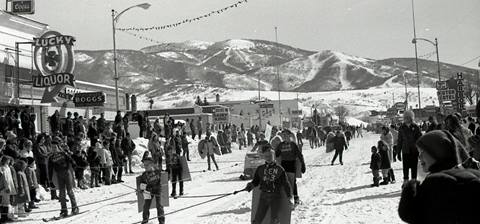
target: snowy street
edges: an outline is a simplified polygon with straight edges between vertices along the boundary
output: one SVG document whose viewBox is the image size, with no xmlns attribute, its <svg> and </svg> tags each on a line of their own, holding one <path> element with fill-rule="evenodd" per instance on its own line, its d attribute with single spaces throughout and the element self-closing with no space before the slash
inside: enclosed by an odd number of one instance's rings
<svg viewBox="0 0 480 224">
<path fill-rule="evenodd" d="M 336 166 L 329 166 L 334 153 L 325 153 L 325 147 L 311 150 L 306 145 L 303 150 L 307 165 L 307 171 L 303 178 L 298 180 L 299 194 L 303 204 L 299 205 L 292 214 L 292 223 L 402 223 L 397 214 L 397 208 L 401 187 L 401 166 L 399 162 L 393 163 L 398 183 L 370 189 L 372 178 L 369 167 L 370 153 L 370 147 L 377 143 L 379 135 L 368 133 L 362 138 L 353 139 L 350 143 L 350 148 L 344 154 L 344 165 L 340 166 L 337 159 Z M 111 198 L 115 199 L 80 207 L 82 214 L 53 223 L 133 223 L 141 221 L 141 214 L 137 212 L 136 195 L 131 187 L 135 186 L 135 177 L 142 168 L 137 167 L 135 176 L 130 175 L 124 178 L 126 186 L 119 184 L 75 192 L 80 205 Z M 167 223 L 250 223 L 251 193 L 243 192 L 238 194 L 224 197 L 214 196 L 207 197 L 170 199 L 170 206 L 165 208 L 166 219 Z M 207 168 L 206 161 L 202 161 L 198 156 L 194 155 L 190 165 L 193 181 L 185 183 L 185 196 L 214 195 L 228 193 L 244 188 L 248 181 L 242 181 L 238 178 L 243 170 L 244 150 L 240 151 L 235 147 L 234 153 L 217 157 L 220 169 L 219 171 L 202 172 Z M 58 215 L 59 203 L 50 201 L 39 203 L 41 209 L 24 220 L 24 223 L 38 223 L 40 219 Z M 191 154 L 197 154 L 196 149 L 190 148 Z M 151 209 L 151 218 L 155 215 L 157 211 Z M 39 213 L 46 210 L 56 210 L 48 213 Z M 156 219 L 149 223 L 157 223 Z"/>
</svg>

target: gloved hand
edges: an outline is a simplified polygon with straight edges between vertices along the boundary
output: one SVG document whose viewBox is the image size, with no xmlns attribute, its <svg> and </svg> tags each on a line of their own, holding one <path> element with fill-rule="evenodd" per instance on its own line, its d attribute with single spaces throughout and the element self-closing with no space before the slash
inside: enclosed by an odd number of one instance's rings
<svg viewBox="0 0 480 224">
<path fill-rule="evenodd" d="M 306 171 L 306 167 L 305 163 L 302 163 L 301 166 L 301 171 L 303 175 Z"/>
<path fill-rule="evenodd" d="M 250 182 L 249 182 L 246 187 L 246 189 L 248 192 L 252 192 L 251 191 L 254 187 L 252 183 Z"/>
</svg>

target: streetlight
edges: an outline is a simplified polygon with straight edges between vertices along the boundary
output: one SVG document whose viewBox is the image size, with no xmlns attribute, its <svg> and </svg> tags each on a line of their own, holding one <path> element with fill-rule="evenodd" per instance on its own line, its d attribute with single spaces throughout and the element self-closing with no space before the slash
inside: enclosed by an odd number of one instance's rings
<svg viewBox="0 0 480 224">
<path fill-rule="evenodd" d="M 118 21 L 121 15 L 127 11 L 133 8 L 138 7 L 142 8 L 146 10 L 147 9 L 151 6 L 149 3 L 144 3 L 136 5 L 127 8 L 119 13 L 118 13 L 113 9 L 111 10 L 112 14 L 112 19 L 113 39 L 113 51 L 114 57 L 113 55 L 114 67 L 114 71 L 115 89 L 116 107 L 116 111 L 120 110 L 119 109 L 119 99 L 118 94 L 119 96 L 118 87 L 118 79 L 119 79 L 117 71 L 117 67 L 116 46 L 116 23 L 118 23 Z"/>
<path fill-rule="evenodd" d="M 422 40 L 430 43 L 435 46 L 436 49 L 437 63 L 438 80 L 441 81 L 440 65 L 438 49 L 438 41 L 436 37 L 434 42 L 425 38 L 413 38 L 412 41 L 413 44 L 416 44 L 417 40 Z"/>
<path fill-rule="evenodd" d="M 421 104 L 420 87 L 419 69 L 418 62 L 418 57 L 417 46 L 416 41 L 412 44 L 414 44 L 415 54 L 415 59 L 416 71 L 417 79 L 418 97 L 418 108 L 421 108 Z M 411 0 L 412 10 L 413 25 L 413 29 L 414 39 L 416 39 L 416 34 L 415 19 L 414 0 Z"/>
</svg>

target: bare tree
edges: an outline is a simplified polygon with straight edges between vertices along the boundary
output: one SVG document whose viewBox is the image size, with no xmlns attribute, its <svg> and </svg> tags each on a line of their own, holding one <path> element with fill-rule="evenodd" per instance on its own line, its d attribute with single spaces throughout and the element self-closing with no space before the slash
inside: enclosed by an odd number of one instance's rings
<svg viewBox="0 0 480 224">
<path fill-rule="evenodd" d="M 472 86 L 470 82 L 466 82 L 468 83 L 464 86 L 464 96 L 467 100 L 470 105 L 473 105 L 474 100 L 473 99 L 473 98 L 476 93 L 474 91 Z"/>
<path fill-rule="evenodd" d="M 349 111 L 346 107 L 342 105 L 343 106 L 338 106 L 334 108 L 335 113 L 339 118 L 340 121 L 344 121 L 346 116 L 348 116 L 349 112 Z"/>
</svg>

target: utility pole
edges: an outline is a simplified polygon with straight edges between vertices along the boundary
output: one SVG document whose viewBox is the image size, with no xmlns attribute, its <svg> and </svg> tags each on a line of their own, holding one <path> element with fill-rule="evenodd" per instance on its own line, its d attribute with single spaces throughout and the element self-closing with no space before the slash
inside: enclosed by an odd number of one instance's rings
<svg viewBox="0 0 480 224">
<path fill-rule="evenodd" d="M 280 84 L 279 69 L 277 64 L 276 68 L 277 82 L 278 94 L 278 98 L 279 116 L 279 120 L 280 124 L 279 127 L 282 127 L 283 125 L 282 118 L 281 101 L 280 88 Z M 278 47 L 278 42 L 277 27 L 275 27 L 275 39 L 277 47 Z"/>
<path fill-rule="evenodd" d="M 419 109 L 421 108 L 421 104 L 420 85 L 420 80 L 419 76 L 420 76 L 419 72 L 418 59 L 417 42 L 416 41 L 414 43 L 415 55 L 415 59 L 417 78 L 418 97 L 418 105 Z M 416 37 L 415 16 L 414 4 L 414 0 L 411 1 L 412 7 L 413 26 L 414 37 L 415 41 L 417 39 Z"/>
</svg>

